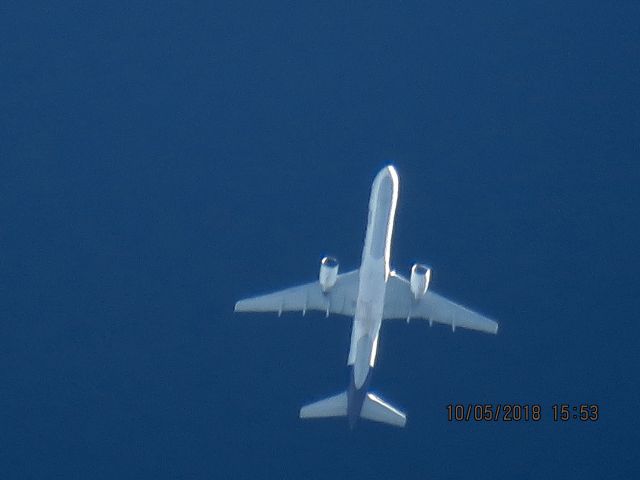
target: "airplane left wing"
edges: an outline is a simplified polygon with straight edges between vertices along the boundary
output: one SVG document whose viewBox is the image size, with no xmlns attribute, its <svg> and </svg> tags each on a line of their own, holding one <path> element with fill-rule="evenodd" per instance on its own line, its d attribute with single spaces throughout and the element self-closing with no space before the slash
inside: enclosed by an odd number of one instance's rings
<svg viewBox="0 0 640 480">
<path fill-rule="evenodd" d="M 496 334 L 498 330 L 498 323 L 439 295 L 429 289 L 422 298 L 416 301 L 411 291 L 410 282 L 396 273 L 392 271 L 387 282 L 383 319 L 395 319 L 420 318 L 434 322 L 448 324 L 454 329 L 459 327 L 481 331 L 488 333 Z"/>
<path fill-rule="evenodd" d="M 339 275 L 334 286 L 327 293 L 323 293 L 318 280 L 312 282 L 273 293 L 241 300 L 236 303 L 234 311 L 239 312 L 276 312 L 280 314 L 286 311 L 300 311 L 304 314 L 308 310 L 324 311 L 327 316 L 331 313 L 349 316 L 354 316 L 359 283 L 359 270 L 354 270 Z"/>
</svg>

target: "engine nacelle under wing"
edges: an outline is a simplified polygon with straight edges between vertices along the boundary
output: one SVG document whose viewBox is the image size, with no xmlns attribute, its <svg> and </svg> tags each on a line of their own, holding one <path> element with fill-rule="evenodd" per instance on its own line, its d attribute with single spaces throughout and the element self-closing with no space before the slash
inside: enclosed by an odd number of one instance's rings
<svg viewBox="0 0 640 480">
<path fill-rule="evenodd" d="M 428 266 L 415 263 L 411 270 L 410 285 L 411 291 L 416 301 L 423 297 L 427 290 L 429 285 L 431 274 L 431 270 Z"/>
<path fill-rule="evenodd" d="M 325 293 L 329 292 L 336 282 L 338 274 L 339 264 L 337 260 L 333 257 L 325 256 L 321 261 L 321 265 L 319 275 L 319 281 L 322 291 Z"/>
</svg>

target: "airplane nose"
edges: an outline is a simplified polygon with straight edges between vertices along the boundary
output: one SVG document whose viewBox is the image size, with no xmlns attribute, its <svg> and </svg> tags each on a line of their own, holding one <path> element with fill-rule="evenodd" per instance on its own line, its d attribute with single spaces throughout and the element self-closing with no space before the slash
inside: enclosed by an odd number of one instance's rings
<svg viewBox="0 0 640 480">
<path fill-rule="evenodd" d="M 377 176 L 384 177 L 395 175 L 397 175 L 395 168 L 391 163 L 383 168 L 379 171 Z"/>
<path fill-rule="evenodd" d="M 390 180 L 393 185 L 397 188 L 399 182 L 399 178 L 396 170 L 394 166 L 390 164 L 385 167 L 379 171 L 374 180 L 374 185 L 378 185 L 385 181 L 385 180 L 389 181 Z"/>
<path fill-rule="evenodd" d="M 388 165 L 379 171 L 374 180 L 374 186 L 378 185 L 387 179 L 390 179 L 393 184 L 397 186 L 398 182 L 398 175 L 396 170 L 393 165 Z"/>
</svg>

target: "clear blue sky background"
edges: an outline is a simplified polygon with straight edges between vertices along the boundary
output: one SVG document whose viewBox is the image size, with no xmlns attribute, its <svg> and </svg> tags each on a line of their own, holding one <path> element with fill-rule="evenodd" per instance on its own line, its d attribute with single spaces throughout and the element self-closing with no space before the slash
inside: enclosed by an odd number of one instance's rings
<svg viewBox="0 0 640 480">
<path fill-rule="evenodd" d="M 640 5 L 637 1 L 523 2 L 283 2 L 7 2 L 0 9 L 0 478 L 148 478 L 430 478 L 633 478 L 639 475 L 638 207 L 640 203 Z M 433 288 L 501 321 L 499 336 L 404 322 L 384 325 L 372 387 L 410 415 L 405 431 L 363 422 L 353 433 L 342 420 L 301 423 L 296 417 L 300 405 L 345 388 L 350 320 L 319 315 L 232 315 L 236 299 L 316 278 L 321 255 L 334 253 L 345 269 L 358 267 L 370 184 L 378 168 L 393 161 L 400 174 L 400 195 L 392 255 L 393 266 L 405 274 L 415 260 L 434 266 Z M 444 409 L 448 402 L 537 403 L 544 406 L 540 423 L 448 423 Z M 600 404 L 598 423 L 553 423 L 550 406 L 559 402 Z"/>
</svg>

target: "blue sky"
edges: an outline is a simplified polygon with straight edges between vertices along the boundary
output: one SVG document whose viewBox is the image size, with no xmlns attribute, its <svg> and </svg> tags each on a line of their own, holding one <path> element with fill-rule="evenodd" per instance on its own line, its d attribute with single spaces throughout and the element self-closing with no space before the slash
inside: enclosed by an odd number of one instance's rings
<svg viewBox="0 0 640 480">
<path fill-rule="evenodd" d="M 638 236 L 640 113 L 640 6 L 635 2 L 491 2 L 280 3 L 62 2 L 9 2 L 1 14 L 0 165 L 0 250 L 0 420 L 0 477 L 5 478 L 353 478 L 630 478 L 638 475 Z M 405 322 L 384 325 L 372 388 L 409 413 L 405 431 L 364 423 L 351 433 L 344 421 L 300 422 L 296 413 L 302 404 L 345 388 L 350 319 L 317 315 L 232 315 L 233 303 L 239 298 L 313 279 L 324 253 L 337 255 L 343 269 L 357 268 L 364 234 L 369 187 L 378 168 L 394 162 L 401 180 L 392 258 L 395 268 L 405 274 L 416 260 L 433 266 L 432 288 L 501 321 L 498 336 Z M 541 403 L 544 419 L 536 423 L 451 423 L 446 420 L 447 403 Z M 598 403 L 602 417 L 595 423 L 553 423 L 551 404 Z"/>
</svg>

